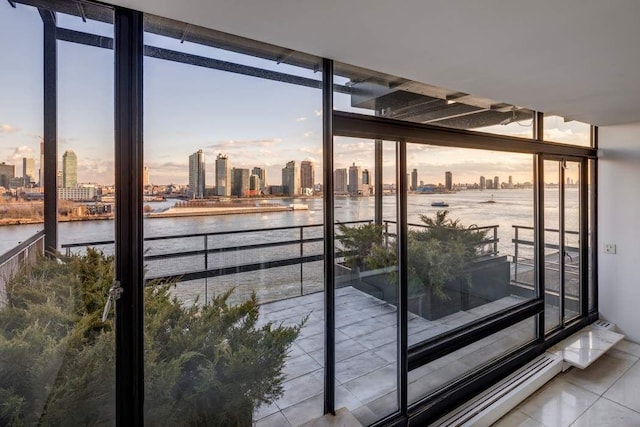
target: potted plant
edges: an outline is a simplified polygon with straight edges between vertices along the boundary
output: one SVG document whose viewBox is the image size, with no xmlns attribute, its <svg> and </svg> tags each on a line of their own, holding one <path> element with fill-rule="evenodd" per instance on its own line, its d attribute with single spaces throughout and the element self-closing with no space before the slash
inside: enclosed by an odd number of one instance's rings
<svg viewBox="0 0 640 427">
<path fill-rule="evenodd" d="M 478 247 L 486 238 L 486 232 L 474 226 L 468 227 L 463 226 L 459 219 L 453 220 L 448 217 L 449 210 L 437 211 L 434 218 L 423 215 L 420 218 L 424 226 L 419 229 L 410 230 L 408 234 L 408 287 L 413 311 L 420 315 L 429 319 L 435 319 L 462 310 L 462 295 L 471 283 L 471 277 L 467 269 L 469 262 L 478 255 Z"/>
</svg>

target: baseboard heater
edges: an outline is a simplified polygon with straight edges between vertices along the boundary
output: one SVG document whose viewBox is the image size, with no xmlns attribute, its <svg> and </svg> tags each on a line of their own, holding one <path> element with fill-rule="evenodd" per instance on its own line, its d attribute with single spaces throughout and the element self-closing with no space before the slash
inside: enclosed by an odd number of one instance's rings
<svg viewBox="0 0 640 427">
<path fill-rule="evenodd" d="M 557 355 L 545 353 L 527 364 L 489 389 L 432 424 L 432 426 L 445 426 L 449 427 L 460 426 L 489 426 L 495 422 L 562 371 L 563 360 Z"/>
</svg>

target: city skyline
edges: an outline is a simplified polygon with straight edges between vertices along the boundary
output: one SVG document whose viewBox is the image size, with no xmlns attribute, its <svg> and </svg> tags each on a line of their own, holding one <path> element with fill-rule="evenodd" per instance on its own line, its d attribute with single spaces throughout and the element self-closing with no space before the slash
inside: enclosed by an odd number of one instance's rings
<svg viewBox="0 0 640 427">
<path fill-rule="evenodd" d="M 202 148 L 205 155 L 213 158 L 222 151 L 235 159 L 235 168 L 263 167 L 276 186 L 280 178 L 282 165 L 292 158 L 314 162 L 317 169 L 322 170 L 322 139 L 321 94 L 319 90 L 216 71 L 147 58 L 145 62 L 145 164 L 149 167 L 150 183 L 187 185 L 188 181 L 188 154 Z M 110 186 L 114 181 L 114 144 L 113 117 L 104 111 L 113 111 L 113 52 L 60 41 L 58 70 L 59 100 L 58 153 L 72 148 L 78 156 L 77 182 L 95 182 Z M 0 105 L 0 161 L 19 166 L 23 158 L 38 158 L 42 136 L 42 87 L 32 83 L 42 80 L 41 21 L 34 9 L 21 6 L 9 13 L 10 4 L 0 2 L 0 25 L 16 37 L 0 40 L 0 50 L 10 52 L 33 52 L 6 61 L 6 69 L 15 79 L 0 82 L 0 89 L 7 99 L 16 99 L 13 103 Z M 416 164 L 408 166 L 418 169 L 427 181 L 441 182 L 441 171 L 450 170 L 463 181 L 482 175 L 512 175 L 518 181 L 518 171 L 531 166 L 524 162 L 514 164 L 508 154 L 476 156 L 465 160 L 445 147 L 425 147 L 424 154 L 432 154 L 430 158 L 414 157 Z M 252 65 L 317 79 L 317 73 L 295 67 L 160 37 L 149 35 L 149 41 L 155 45 Z M 336 149 L 335 168 L 348 168 L 353 161 L 370 171 L 374 170 L 372 161 L 373 145 L 371 141 L 355 141 L 348 138 L 335 138 Z M 555 141 L 570 142 L 585 137 L 583 129 L 575 122 L 564 123 L 547 117 L 549 128 L 544 131 Z M 113 27 L 60 14 L 59 24 L 64 27 L 111 36 Z M 335 93 L 334 108 L 345 111 L 373 112 L 351 108 L 349 95 Z M 492 130 L 517 136 L 529 131 L 522 123 L 506 126 L 494 126 Z M 395 174 L 386 163 L 383 182 L 390 183 Z M 205 181 L 216 182 L 211 167 Z M 318 174 L 316 182 L 322 184 L 322 174 Z"/>
</svg>

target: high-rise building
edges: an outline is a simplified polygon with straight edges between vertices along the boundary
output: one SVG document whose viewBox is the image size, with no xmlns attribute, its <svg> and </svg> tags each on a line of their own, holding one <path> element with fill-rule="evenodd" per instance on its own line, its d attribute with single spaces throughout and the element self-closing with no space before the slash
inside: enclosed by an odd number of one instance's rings
<svg viewBox="0 0 640 427">
<path fill-rule="evenodd" d="M 215 164 L 216 168 L 215 172 L 215 176 L 216 194 L 219 196 L 231 196 L 231 174 L 228 160 L 228 156 L 221 153 L 217 155 Z"/>
<path fill-rule="evenodd" d="M 512 176 L 509 176 L 508 179 L 508 188 L 513 188 L 513 183 Z"/>
<path fill-rule="evenodd" d="M 446 171 L 445 174 L 445 189 L 450 191 L 453 189 L 452 176 L 452 172 L 448 171 Z"/>
<path fill-rule="evenodd" d="M 302 161 L 300 167 L 300 185 L 302 189 L 309 189 L 313 190 L 315 182 L 315 170 L 313 162 L 309 161 Z"/>
<path fill-rule="evenodd" d="M 143 186 L 146 187 L 150 184 L 149 175 L 149 170 L 148 166 L 144 166 L 143 169 Z"/>
<path fill-rule="evenodd" d="M 0 186 L 4 187 L 5 189 L 9 189 L 11 181 L 15 176 L 15 165 L 8 165 L 3 162 L 0 164 Z"/>
<path fill-rule="evenodd" d="M 253 175 L 257 175 L 260 179 L 261 187 L 258 189 L 264 192 L 267 186 L 266 175 L 266 169 L 258 167 L 254 167 L 251 172 Z"/>
<path fill-rule="evenodd" d="M 262 191 L 263 187 L 262 180 L 261 180 L 259 175 L 255 174 L 251 174 L 249 180 L 249 190 L 254 194 L 258 194 Z"/>
<path fill-rule="evenodd" d="M 345 168 L 341 169 L 336 169 L 334 172 L 334 192 L 338 194 L 344 194 L 348 192 L 347 169 Z"/>
<path fill-rule="evenodd" d="M 286 165 L 282 170 L 282 178 L 283 194 L 293 196 L 300 194 L 300 174 L 298 168 L 295 161 L 289 161 Z"/>
<path fill-rule="evenodd" d="M 361 194 L 362 190 L 362 177 L 361 166 L 356 166 L 354 162 L 349 168 L 349 175 L 348 190 L 349 194 L 353 195 L 357 195 Z"/>
<path fill-rule="evenodd" d="M 497 176 L 495 176 L 493 180 L 493 189 L 500 189 L 499 177 Z"/>
<path fill-rule="evenodd" d="M 232 168 L 232 182 L 231 195 L 233 196 L 242 197 L 246 196 L 250 188 L 250 173 L 249 169 L 236 168 Z"/>
<path fill-rule="evenodd" d="M 486 188 L 486 180 L 484 176 L 480 176 L 479 182 L 479 186 L 481 190 L 487 189 Z"/>
<path fill-rule="evenodd" d="M 44 142 L 40 142 L 40 149 L 39 170 L 39 184 L 38 182 L 39 187 L 43 187 L 44 185 Z"/>
<path fill-rule="evenodd" d="M 362 184 L 365 185 L 371 185 L 370 174 L 368 170 L 369 169 L 364 169 L 362 172 Z"/>
<path fill-rule="evenodd" d="M 188 193 L 191 198 L 200 199 L 204 197 L 205 189 L 205 156 L 203 151 L 201 149 L 189 156 L 189 182 Z"/>
<path fill-rule="evenodd" d="M 418 185 L 418 173 L 417 169 L 413 169 L 411 173 L 411 190 L 414 191 L 417 189 Z"/>
<path fill-rule="evenodd" d="M 22 159 L 23 167 L 23 172 L 22 177 L 26 179 L 29 179 L 29 181 L 33 181 L 36 179 L 35 172 L 35 160 L 32 158 L 24 158 Z"/>
<path fill-rule="evenodd" d="M 71 150 L 66 150 L 62 157 L 62 188 L 68 188 L 77 186 L 77 157 L 75 153 Z"/>
</svg>

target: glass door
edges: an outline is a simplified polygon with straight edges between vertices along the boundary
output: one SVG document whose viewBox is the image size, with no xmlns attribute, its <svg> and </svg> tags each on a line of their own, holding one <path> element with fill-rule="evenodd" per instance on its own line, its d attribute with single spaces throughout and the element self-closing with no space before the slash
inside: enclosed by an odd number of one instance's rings
<svg viewBox="0 0 640 427">
<path fill-rule="evenodd" d="M 545 283 L 545 330 L 549 332 L 562 327 L 568 322 L 580 316 L 583 296 L 581 266 L 583 261 L 581 255 L 584 242 L 581 218 L 585 202 L 582 195 L 582 174 L 585 166 L 583 161 L 564 158 L 544 158 L 544 239 L 545 257 L 543 263 Z"/>
</svg>

